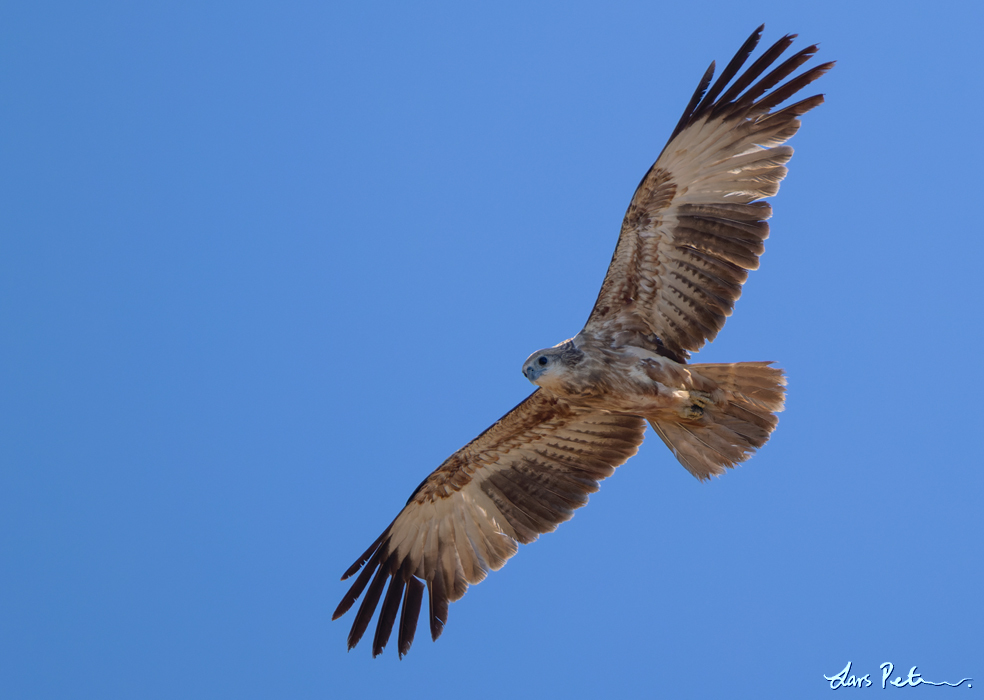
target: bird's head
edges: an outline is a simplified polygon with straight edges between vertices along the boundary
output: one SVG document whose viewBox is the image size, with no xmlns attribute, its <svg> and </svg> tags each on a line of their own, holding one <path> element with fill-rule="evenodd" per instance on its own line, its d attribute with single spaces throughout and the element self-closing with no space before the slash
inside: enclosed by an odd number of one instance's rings
<svg viewBox="0 0 984 700">
<path fill-rule="evenodd" d="M 579 363 L 584 354 L 574 345 L 573 340 L 567 340 L 551 348 L 540 350 L 529 356 L 523 365 L 522 372 L 531 383 L 549 389 L 553 385 L 563 381 L 565 377 L 573 366 Z"/>
</svg>

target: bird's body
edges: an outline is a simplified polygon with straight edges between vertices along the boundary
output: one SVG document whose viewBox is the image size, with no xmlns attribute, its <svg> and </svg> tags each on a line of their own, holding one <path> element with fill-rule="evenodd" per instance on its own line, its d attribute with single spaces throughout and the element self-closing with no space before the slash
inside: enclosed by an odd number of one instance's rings
<svg viewBox="0 0 984 700">
<path fill-rule="evenodd" d="M 531 382 L 573 406 L 603 413 L 642 416 L 648 421 L 685 467 L 700 479 L 704 479 L 744 460 L 767 440 L 777 422 L 774 413 L 782 410 L 785 380 L 782 371 L 761 362 L 725 364 L 683 364 L 659 353 L 660 347 L 655 343 L 618 344 L 611 335 L 583 332 L 554 347 L 535 352 L 524 364 L 523 373 Z"/>
<path fill-rule="evenodd" d="M 749 271 L 757 268 L 769 230 L 770 205 L 761 200 L 776 194 L 793 150 L 784 144 L 800 127 L 799 117 L 824 101 L 818 94 L 777 110 L 772 110 L 831 68 L 829 62 L 782 82 L 817 51 L 814 45 L 773 66 L 794 37 L 783 37 L 739 75 L 761 34 L 761 26 L 745 43 L 712 86 L 713 63 L 704 76 L 662 153 L 640 183 L 625 214 L 616 249 L 596 302 L 584 328 L 570 340 L 532 354 L 523 365 L 523 373 L 539 389 L 443 463 L 416 489 L 396 519 L 342 577 L 359 574 L 332 617 L 340 617 L 365 593 L 348 637 L 349 649 L 359 642 L 382 599 L 372 653 L 381 653 L 398 621 L 399 655 L 409 651 L 426 590 L 432 638 L 437 639 L 446 621 L 448 604 L 500 566 L 523 545 L 572 516 L 604 478 L 639 450 L 647 421 L 686 469 L 702 480 L 744 461 L 769 439 L 784 403 L 784 373 L 767 362 L 688 364 L 689 355 L 714 338 L 732 311 Z"/>
<path fill-rule="evenodd" d="M 537 386 L 575 406 L 604 412 L 646 416 L 676 413 L 687 405 L 690 391 L 697 390 L 692 373 L 688 367 L 643 347 L 632 345 L 619 346 L 611 344 L 610 339 L 583 333 L 554 347 L 535 352 L 524 365 L 523 373 Z"/>
</svg>

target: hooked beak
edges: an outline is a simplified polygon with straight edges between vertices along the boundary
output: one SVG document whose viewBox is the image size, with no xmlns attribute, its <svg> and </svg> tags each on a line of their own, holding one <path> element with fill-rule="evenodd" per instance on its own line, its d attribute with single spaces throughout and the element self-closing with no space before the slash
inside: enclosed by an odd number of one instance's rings
<svg viewBox="0 0 984 700">
<path fill-rule="evenodd" d="M 539 369 L 533 365 L 529 365 L 522 371 L 526 377 L 531 383 L 535 383 L 535 380 L 543 373 L 543 369 Z"/>
</svg>

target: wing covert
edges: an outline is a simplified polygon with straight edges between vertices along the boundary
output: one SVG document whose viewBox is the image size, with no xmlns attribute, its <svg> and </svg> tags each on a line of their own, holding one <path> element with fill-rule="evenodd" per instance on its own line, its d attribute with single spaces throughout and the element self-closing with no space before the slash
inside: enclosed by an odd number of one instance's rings
<svg viewBox="0 0 984 700">
<path fill-rule="evenodd" d="M 490 570 L 498 570 L 517 550 L 517 543 L 529 543 L 571 517 L 598 488 L 598 484 L 638 450 L 646 425 L 640 417 L 596 413 L 575 408 L 538 390 L 471 442 L 451 456 L 414 491 L 405 507 L 384 532 L 343 575 L 343 580 L 362 570 L 332 616 L 336 620 L 366 591 L 347 640 L 350 649 L 360 641 L 383 597 L 373 643 L 373 656 L 383 652 L 399 615 L 398 644 L 400 657 L 409 652 L 425 592 L 428 598 L 431 637 L 436 640 L 446 623 L 449 603 L 462 598 L 469 584 L 481 582 Z"/>
<path fill-rule="evenodd" d="M 770 111 L 830 69 L 834 63 L 821 64 L 784 83 L 778 85 L 817 52 L 816 45 L 805 48 L 765 74 L 791 44 L 796 35 L 784 36 L 735 79 L 760 39 L 761 26 L 748 39 L 712 86 L 714 63 L 709 67 L 664 149 L 640 183 L 626 211 L 616 249 L 597 300 L 584 330 L 603 331 L 612 336 L 621 332 L 655 336 L 655 344 L 681 362 L 715 336 L 733 310 L 749 271 L 757 268 L 769 230 L 770 205 L 761 199 L 777 194 L 793 149 L 783 144 L 799 130 L 799 117 L 823 102 L 823 95 L 815 95 L 779 110 Z"/>
</svg>

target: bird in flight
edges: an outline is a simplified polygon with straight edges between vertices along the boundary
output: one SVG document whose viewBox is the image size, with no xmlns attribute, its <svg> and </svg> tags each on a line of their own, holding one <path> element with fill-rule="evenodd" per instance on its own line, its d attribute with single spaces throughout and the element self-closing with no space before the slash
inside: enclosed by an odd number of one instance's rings
<svg viewBox="0 0 984 700">
<path fill-rule="evenodd" d="M 604 479 L 639 450 L 647 421 L 684 467 L 702 481 L 744 461 L 768 440 L 783 407 L 785 379 L 782 370 L 766 362 L 688 364 L 689 356 L 718 334 L 740 295 L 749 270 L 757 269 L 769 231 L 770 205 L 762 199 L 776 194 L 794 150 L 784 143 L 800 129 L 800 117 L 824 101 L 819 94 L 776 109 L 834 66 L 827 62 L 786 80 L 818 51 L 813 44 L 775 65 L 796 36 L 782 37 L 740 74 L 765 28 L 760 26 L 745 42 L 712 86 L 714 63 L 709 66 L 663 150 L 637 188 L 625 214 L 616 248 L 598 297 L 584 328 L 571 339 L 529 355 L 521 371 L 538 389 L 488 429 L 448 458 L 418 486 L 395 519 L 341 578 L 359 574 L 332 616 L 338 619 L 365 593 L 348 636 L 349 650 L 360 641 L 382 599 L 372 647 L 373 657 L 382 652 L 398 620 L 398 655 L 406 655 L 412 643 L 426 591 L 431 637 L 437 640 L 447 620 L 448 606 L 527 544 L 571 518 Z"/>
</svg>

